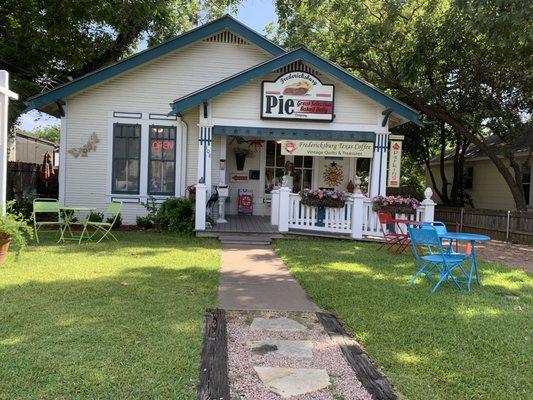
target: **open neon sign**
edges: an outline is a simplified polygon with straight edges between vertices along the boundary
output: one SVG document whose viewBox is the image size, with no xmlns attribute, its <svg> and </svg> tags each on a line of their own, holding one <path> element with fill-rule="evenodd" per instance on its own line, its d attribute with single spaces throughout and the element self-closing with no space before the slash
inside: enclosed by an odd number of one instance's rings
<svg viewBox="0 0 533 400">
<path fill-rule="evenodd" d="M 167 150 L 173 150 L 174 148 L 174 142 L 171 140 L 157 140 L 152 142 L 152 148 L 156 150 L 162 149 Z"/>
</svg>

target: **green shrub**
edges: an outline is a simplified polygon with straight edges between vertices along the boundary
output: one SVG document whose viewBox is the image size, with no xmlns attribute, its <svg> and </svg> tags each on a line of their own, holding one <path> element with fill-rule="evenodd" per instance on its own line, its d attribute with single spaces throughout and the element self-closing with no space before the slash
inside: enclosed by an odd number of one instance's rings
<svg viewBox="0 0 533 400">
<path fill-rule="evenodd" d="M 150 215 L 146 215 L 148 216 L 138 216 L 136 219 L 136 224 L 138 228 L 143 229 L 150 229 L 154 226 L 153 225 L 152 219 Z"/>
<path fill-rule="evenodd" d="M 2 241 L 11 240 L 16 247 L 17 256 L 27 243 L 27 238 L 33 238 L 33 230 L 26 220 L 22 213 L 13 210 L 13 202 L 11 201 L 7 203 L 7 210 L 6 214 L 0 216 L 0 240 Z"/>
<path fill-rule="evenodd" d="M 180 198 L 169 198 L 159 205 L 155 203 L 154 199 L 150 199 L 145 206 L 149 212 L 148 216 L 153 223 L 158 229 L 165 230 L 176 233 L 191 234 L 194 228 L 194 209 L 191 202 L 189 200 Z"/>
<path fill-rule="evenodd" d="M 122 227 L 122 217 L 120 213 L 119 213 L 115 222 L 113 224 L 114 219 L 114 216 L 106 218 L 106 222 L 111 224 L 112 223 L 113 223 L 112 229 L 118 229 L 121 225 Z"/>
<path fill-rule="evenodd" d="M 100 212 L 96 212 L 92 211 L 89 213 L 88 220 L 88 221 L 93 222 L 102 222 L 104 219 L 104 214 Z"/>
</svg>

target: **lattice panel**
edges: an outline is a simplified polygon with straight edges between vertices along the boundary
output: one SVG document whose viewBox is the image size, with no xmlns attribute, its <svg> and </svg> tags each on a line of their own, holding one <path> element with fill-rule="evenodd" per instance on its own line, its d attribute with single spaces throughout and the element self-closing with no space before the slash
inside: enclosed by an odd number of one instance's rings
<svg viewBox="0 0 533 400">
<path fill-rule="evenodd" d="M 311 74 L 316 76 L 320 76 L 321 74 L 315 69 L 307 65 L 303 62 L 299 60 L 292 63 L 275 71 L 276 73 L 280 73 L 280 74 L 289 72 L 298 71 L 303 71 Z"/>
<path fill-rule="evenodd" d="M 242 44 L 246 45 L 250 43 L 240 37 L 229 31 L 225 30 L 223 31 L 215 34 L 203 40 L 209 42 L 227 43 L 236 44 Z"/>
</svg>

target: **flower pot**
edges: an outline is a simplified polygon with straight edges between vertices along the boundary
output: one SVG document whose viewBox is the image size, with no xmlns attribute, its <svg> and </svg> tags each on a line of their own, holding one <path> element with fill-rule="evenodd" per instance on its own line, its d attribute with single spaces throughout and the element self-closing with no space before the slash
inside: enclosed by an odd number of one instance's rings
<svg viewBox="0 0 533 400">
<path fill-rule="evenodd" d="M 4 261 L 9 249 L 10 244 L 12 240 L 12 237 L 8 235 L 1 235 L 0 238 L 0 264 Z"/>
<path fill-rule="evenodd" d="M 247 156 L 243 154 L 241 155 L 237 154 L 235 156 L 237 168 L 238 171 L 242 171 L 244 168 L 246 157 Z"/>
</svg>

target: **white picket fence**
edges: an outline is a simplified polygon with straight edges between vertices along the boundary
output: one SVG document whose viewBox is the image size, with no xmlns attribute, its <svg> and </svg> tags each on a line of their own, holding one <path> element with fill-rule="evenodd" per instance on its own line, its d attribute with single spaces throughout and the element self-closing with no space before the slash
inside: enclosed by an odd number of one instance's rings
<svg viewBox="0 0 533 400">
<path fill-rule="evenodd" d="M 318 207 L 310 206 L 302 204 L 299 194 L 290 194 L 289 199 L 289 219 L 288 223 L 289 229 L 296 229 L 318 231 L 336 233 L 351 233 L 351 228 L 353 201 L 347 200 L 343 208 L 324 208 L 323 215 L 319 215 L 319 211 Z"/>
<path fill-rule="evenodd" d="M 301 203 L 300 195 L 291 193 L 287 187 L 272 192 L 272 210 L 271 221 L 272 225 L 277 225 L 280 232 L 289 232 L 290 230 L 324 232 L 335 234 L 347 234 L 354 239 L 359 239 L 365 237 L 381 237 L 382 233 L 377 212 L 372 209 L 372 200 L 361 194 L 351 195 L 343 208 L 324 208 L 320 212 L 318 207 L 308 206 Z M 435 203 L 431 200 L 432 192 L 428 187 L 425 193 L 425 199 L 414 215 L 397 214 L 394 218 L 420 221 L 433 222 L 434 212 Z"/>
</svg>

